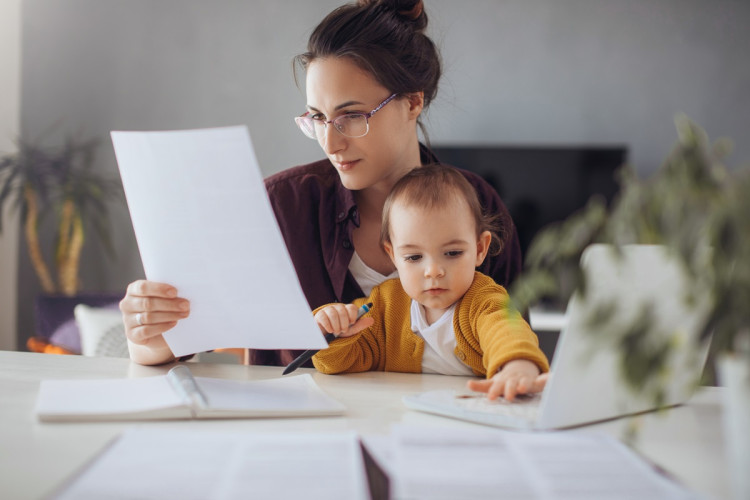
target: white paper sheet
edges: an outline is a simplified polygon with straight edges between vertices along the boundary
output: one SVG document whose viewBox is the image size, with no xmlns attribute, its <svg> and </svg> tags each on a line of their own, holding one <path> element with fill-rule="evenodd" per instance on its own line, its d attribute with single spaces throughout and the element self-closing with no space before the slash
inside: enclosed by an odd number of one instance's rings
<svg viewBox="0 0 750 500">
<path fill-rule="evenodd" d="M 112 132 L 112 139 L 145 272 L 148 279 L 173 284 L 181 296 L 191 300 L 191 315 L 164 336 L 175 356 L 222 348 L 294 349 L 325 348 L 326 344 L 311 315 L 269 202 L 246 126 L 213 129 L 155 132 Z"/>
<path fill-rule="evenodd" d="M 696 499 L 700 497 L 665 478 L 614 438 L 602 434 L 574 432 L 523 433 L 489 429 L 462 429 L 428 428 L 411 425 L 394 426 L 392 443 L 393 463 L 387 470 L 396 477 L 394 498 L 422 499 L 495 498 L 577 500 L 682 499 Z"/>
<path fill-rule="evenodd" d="M 262 434 L 169 429 L 144 427 L 129 429 L 86 470 L 54 498 L 62 499 L 151 498 L 155 499 L 178 498 L 182 500 L 228 499 L 292 499 L 320 500 L 343 499 L 369 499 L 366 476 L 358 439 L 353 432 L 312 434 Z"/>
</svg>

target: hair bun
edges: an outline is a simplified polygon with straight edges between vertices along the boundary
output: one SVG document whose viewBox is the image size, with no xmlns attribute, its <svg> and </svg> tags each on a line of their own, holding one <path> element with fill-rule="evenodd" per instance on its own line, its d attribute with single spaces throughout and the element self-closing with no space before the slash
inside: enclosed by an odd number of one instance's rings
<svg viewBox="0 0 750 500">
<path fill-rule="evenodd" d="M 372 6 L 372 7 L 380 5 L 381 6 L 395 12 L 398 16 L 404 18 L 409 21 L 415 22 L 418 21 L 424 12 L 424 4 L 423 0 L 359 0 L 358 5 L 365 7 Z"/>
<path fill-rule="evenodd" d="M 414 4 L 410 9 L 405 9 L 397 11 L 399 15 L 413 21 L 417 21 L 422 14 L 424 9 L 424 4 L 422 0 L 417 0 Z"/>
<path fill-rule="evenodd" d="M 438 48 L 425 32 L 428 22 L 428 16 L 425 10 L 423 0 L 356 0 L 336 8 L 323 19 L 310 35 L 306 52 L 295 57 L 295 64 L 306 70 L 314 60 L 327 57 L 348 58 L 362 70 L 370 75 L 383 87 L 395 94 L 406 94 L 423 93 L 423 108 L 427 107 L 436 95 L 442 67 Z"/>
</svg>

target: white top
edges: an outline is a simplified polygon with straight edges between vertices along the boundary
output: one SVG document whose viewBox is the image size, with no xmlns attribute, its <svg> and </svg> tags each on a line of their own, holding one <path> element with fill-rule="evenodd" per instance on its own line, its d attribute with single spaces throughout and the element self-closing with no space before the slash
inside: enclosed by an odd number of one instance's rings
<svg viewBox="0 0 750 500">
<path fill-rule="evenodd" d="M 455 310 L 455 304 L 448 309 L 438 320 L 431 325 L 427 323 L 424 307 L 412 299 L 410 312 L 411 318 L 411 329 L 425 341 L 422 363 L 422 372 L 449 375 L 473 375 L 472 369 L 459 360 L 454 353 L 457 344 L 453 327 L 453 318 Z"/>
<path fill-rule="evenodd" d="M 362 259 L 358 255 L 356 250 L 353 255 L 348 268 L 366 296 L 369 296 L 373 288 L 383 282 L 389 279 L 398 277 L 398 272 L 396 271 L 387 276 L 382 274 L 366 265 Z"/>
</svg>

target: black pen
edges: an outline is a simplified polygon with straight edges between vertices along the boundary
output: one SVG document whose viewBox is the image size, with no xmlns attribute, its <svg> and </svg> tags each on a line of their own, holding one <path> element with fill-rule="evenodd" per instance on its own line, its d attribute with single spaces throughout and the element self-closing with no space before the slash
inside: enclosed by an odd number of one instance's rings
<svg viewBox="0 0 750 500">
<path fill-rule="evenodd" d="M 313 349 L 305 351 L 291 362 L 283 371 L 282 376 L 292 372 L 298 368 L 304 363 L 313 357 L 319 350 Z M 355 323 L 358 320 L 372 308 L 373 304 L 371 302 L 361 306 L 358 311 Z M 337 336 L 335 333 L 327 333 L 325 336 L 326 341 L 330 344 Z"/>
</svg>

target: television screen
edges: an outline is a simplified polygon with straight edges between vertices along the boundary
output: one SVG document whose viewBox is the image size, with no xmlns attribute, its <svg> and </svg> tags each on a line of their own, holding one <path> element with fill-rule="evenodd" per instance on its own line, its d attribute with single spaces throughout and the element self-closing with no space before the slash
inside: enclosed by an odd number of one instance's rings
<svg viewBox="0 0 750 500">
<path fill-rule="evenodd" d="M 506 205 L 516 225 L 524 256 L 535 234 L 545 225 L 562 220 L 584 206 L 592 195 L 602 195 L 609 204 L 619 189 L 615 179 L 615 172 L 627 161 L 627 146 L 572 146 L 568 147 L 496 146 L 462 146 L 436 145 L 432 149 L 441 162 L 472 171 L 480 175 L 495 188 Z"/>
</svg>

